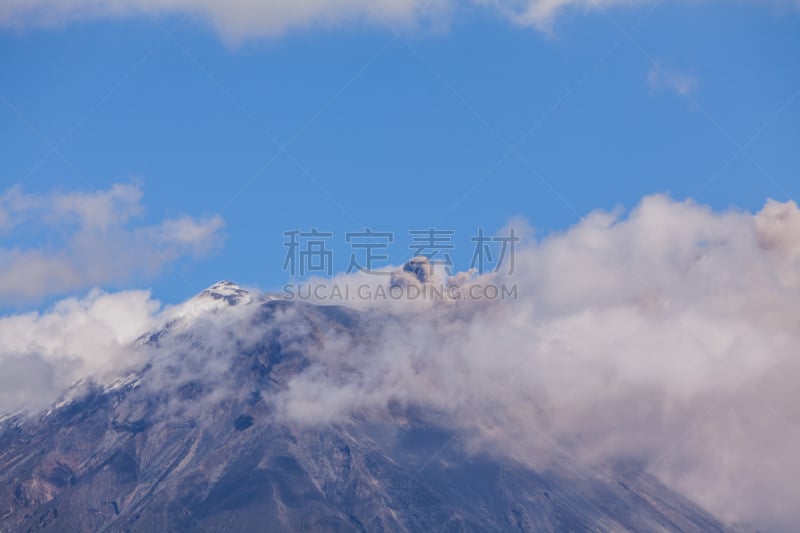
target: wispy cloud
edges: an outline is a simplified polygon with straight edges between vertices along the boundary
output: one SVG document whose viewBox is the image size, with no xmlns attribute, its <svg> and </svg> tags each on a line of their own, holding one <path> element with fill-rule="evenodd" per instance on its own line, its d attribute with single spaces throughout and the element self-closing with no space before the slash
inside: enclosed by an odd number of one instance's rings
<svg viewBox="0 0 800 533">
<path fill-rule="evenodd" d="M 6 0 L 0 4 L 0 26 L 15 27 L 59 25 L 69 21 L 85 19 L 178 13 L 197 13 L 209 21 L 226 39 L 235 40 L 251 37 L 279 35 L 290 29 L 314 26 L 333 26 L 349 23 L 367 22 L 396 25 L 413 25 L 423 21 L 442 21 L 461 5 L 470 3 L 496 11 L 520 26 L 549 30 L 558 15 L 568 10 L 589 11 L 611 7 L 652 3 L 656 0 L 470 0 L 466 2 L 450 0 L 232 0 L 225 2 L 214 0 L 132 0 L 124 2 L 113 0 Z M 786 5 L 797 5 L 797 0 L 775 0 Z"/>
<path fill-rule="evenodd" d="M 659 62 L 653 64 L 647 74 L 647 82 L 651 89 L 655 91 L 670 91 L 682 96 L 690 96 L 694 94 L 698 87 L 699 79 L 696 75 L 674 68 L 668 68 Z"/>
<path fill-rule="evenodd" d="M 0 246 L 0 301 L 5 304 L 24 303 L 97 285 L 125 283 L 135 279 L 148 279 L 155 275 L 166 265 L 184 256 L 198 257 L 210 253 L 221 244 L 223 220 L 218 214 L 197 218 L 183 216 L 151 225 L 136 224 L 137 220 L 144 212 L 141 188 L 131 184 L 116 184 L 108 189 L 91 193 L 81 192 L 30 194 L 17 186 L 0 195 L 0 236 L 6 244 Z"/>
</svg>

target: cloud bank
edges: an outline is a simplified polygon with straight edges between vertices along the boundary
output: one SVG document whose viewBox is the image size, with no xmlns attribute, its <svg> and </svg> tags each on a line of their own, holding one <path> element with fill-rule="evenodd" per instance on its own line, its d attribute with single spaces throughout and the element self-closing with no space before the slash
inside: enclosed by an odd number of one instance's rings
<svg viewBox="0 0 800 533">
<path fill-rule="evenodd" d="M 124 371 L 141 365 L 143 360 L 132 347 L 133 341 L 144 332 L 158 325 L 159 302 L 152 300 L 148 291 L 126 291 L 110 294 L 94 290 L 82 298 L 71 298 L 60 301 L 44 313 L 33 312 L 0 318 L 0 414 L 23 409 L 33 412 L 48 406 L 65 390 L 79 380 L 91 377 L 102 382 L 120 376 Z"/>
<path fill-rule="evenodd" d="M 497 13 L 520 26 L 549 30 L 557 16 L 568 11 L 586 12 L 618 6 L 632 6 L 652 3 L 656 0 L 468 0 L 464 2 L 453 0 L 235 0 L 224 2 L 213 0 L 5 0 L 0 6 L 0 25 L 12 28 L 54 26 L 77 20 L 128 16 L 196 13 L 208 20 L 225 38 L 234 41 L 245 38 L 280 35 L 288 30 L 313 26 L 334 26 L 356 22 L 410 26 L 426 23 L 443 23 L 454 10 L 478 7 Z M 775 4 L 798 5 L 797 0 L 775 0 Z"/>
<path fill-rule="evenodd" d="M 141 352 L 125 350 L 125 342 L 170 316 L 189 318 L 177 331 L 190 337 L 162 342 L 154 355 L 164 362 L 150 368 L 151 388 L 174 391 L 186 383 L 202 379 L 212 403 L 249 393 L 240 380 L 225 381 L 251 368 L 229 371 L 262 342 L 265 328 L 275 331 L 310 358 L 310 366 L 290 375 L 280 392 L 263 393 L 282 422 L 311 426 L 346 421 L 352 416 L 387 416 L 394 405 L 419 406 L 459 433 L 459 443 L 474 450 L 511 457 L 541 469 L 565 454 L 581 469 L 605 476 L 618 462 L 632 460 L 724 520 L 750 530 L 793 531 L 800 518 L 796 504 L 800 471 L 800 396 L 796 384 L 800 369 L 800 210 L 795 203 L 770 201 L 756 214 L 733 210 L 717 212 L 703 205 L 659 195 L 647 197 L 629 213 L 596 211 L 565 231 L 530 243 L 516 253 L 516 272 L 473 278 L 458 276 L 459 283 L 517 283 L 519 300 L 508 302 L 438 301 L 366 301 L 358 303 L 371 329 L 357 339 L 342 331 L 312 331 L 297 307 L 273 315 L 269 325 L 251 321 L 260 307 L 244 302 L 228 309 L 221 299 L 196 299 L 166 314 L 144 293 L 94 294 L 60 304 L 48 312 L 0 319 L 0 375 L 11 376 L 1 403 L 35 400 L 21 393 L 19 384 L 29 380 L 32 390 L 65 384 L 70 379 L 99 374 L 111 376 L 142 358 Z M 337 283 L 363 284 L 366 274 L 336 277 Z"/>
<path fill-rule="evenodd" d="M 130 184 L 115 184 L 108 189 L 92 193 L 76 192 L 41 194 L 29 194 L 19 187 L 11 188 L 0 196 L 0 302 L 7 304 L 25 303 L 98 285 L 121 284 L 137 279 L 150 279 L 168 264 L 184 256 L 199 257 L 214 251 L 222 242 L 223 219 L 217 215 L 200 218 L 185 216 L 166 220 L 154 225 L 136 225 L 136 218 L 144 213 L 141 188 Z M 51 243 L 52 239 L 64 243 L 57 246 Z"/>
<path fill-rule="evenodd" d="M 293 380 L 279 402 L 286 420 L 314 425 L 339 420 L 355 412 L 374 412 L 393 402 L 426 406 L 461 431 L 465 442 L 476 449 L 515 457 L 542 468 L 559 452 L 566 452 L 585 467 L 603 476 L 618 460 L 638 460 L 665 482 L 729 522 L 778 531 L 791 531 L 800 518 L 794 502 L 798 495 L 800 424 L 796 380 L 800 373 L 800 213 L 795 203 L 769 201 L 757 215 L 738 211 L 716 212 L 705 206 L 652 195 L 622 219 L 618 213 L 594 212 L 566 232 L 543 239 L 516 254 L 517 273 L 493 281 L 518 284 L 519 301 L 486 305 L 469 302 L 441 305 L 394 306 L 379 338 L 367 347 L 339 337 L 318 351 L 316 365 Z M 387 304 L 366 303 L 373 313 Z"/>
</svg>

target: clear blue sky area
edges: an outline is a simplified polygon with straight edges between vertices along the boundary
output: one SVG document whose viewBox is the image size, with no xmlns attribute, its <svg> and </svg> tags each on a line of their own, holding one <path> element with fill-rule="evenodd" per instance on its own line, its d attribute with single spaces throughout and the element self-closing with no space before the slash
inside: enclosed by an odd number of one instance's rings
<svg viewBox="0 0 800 533">
<path fill-rule="evenodd" d="M 0 29 L 0 193 L 20 183 L 27 193 L 106 189 L 114 183 L 138 183 L 144 191 L 142 225 L 187 213 L 196 217 L 218 213 L 225 219 L 223 250 L 202 260 L 183 258 L 154 278 L 135 280 L 165 302 L 178 301 L 222 278 L 271 289 L 285 282 L 283 231 L 314 228 L 334 233 L 335 270 L 347 267 L 346 231 L 395 231 L 391 262 L 399 263 L 411 254 L 408 231 L 431 228 L 455 231 L 453 257 L 456 269 L 467 269 L 472 251 L 469 239 L 479 227 L 495 232 L 515 216 L 526 218 L 540 236 L 569 227 L 593 209 L 632 208 L 643 195 L 660 192 L 724 208 L 759 209 L 767 198 L 796 199 L 800 190 L 800 11 L 766 8 L 759 2 L 665 2 L 602 12 L 571 12 L 559 17 L 551 34 L 518 26 L 485 12 L 464 11 L 440 31 L 406 30 L 397 35 L 377 24 L 297 30 L 285 35 L 230 44 L 198 17 L 124 18 L 77 22 L 58 28 Z M 32 236 L 14 231 L 0 236 L 5 248 L 26 246 Z"/>
</svg>

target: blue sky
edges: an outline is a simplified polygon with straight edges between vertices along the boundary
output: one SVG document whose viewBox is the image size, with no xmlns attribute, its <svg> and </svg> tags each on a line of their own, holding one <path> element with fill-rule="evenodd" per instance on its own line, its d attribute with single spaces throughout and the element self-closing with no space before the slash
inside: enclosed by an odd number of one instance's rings
<svg viewBox="0 0 800 533">
<path fill-rule="evenodd" d="M 529 221 L 539 236 L 567 228 L 593 209 L 631 208 L 646 194 L 662 192 L 724 209 L 758 210 L 767 199 L 797 199 L 800 164 L 800 11 L 788 5 L 765 6 L 759 2 L 664 2 L 598 11 L 569 10 L 558 14 L 549 30 L 519 25 L 490 10 L 460 9 L 434 28 L 402 26 L 398 33 L 381 23 L 365 22 L 295 28 L 282 35 L 244 35 L 237 40 L 196 13 L 86 18 L 56 27 L 13 23 L 0 25 L 0 196 L 19 185 L 29 197 L 107 191 L 115 184 L 134 184 L 144 196 L 131 202 L 144 209 L 124 221 L 123 228 L 152 228 L 187 215 L 198 221 L 224 218 L 223 243 L 196 254 L 178 249 L 155 266 L 102 278 L 101 288 L 150 287 L 163 302 L 180 301 L 223 277 L 267 289 L 279 287 L 289 276 L 282 270 L 284 230 L 316 228 L 335 233 L 336 270 L 345 268 L 349 254 L 343 234 L 366 227 L 397 234 L 391 257 L 396 264 L 410 255 L 407 231 L 431 227 L 456 231 L 455 267 L 467 269 L 472 250 L 469 240 L 479 226 L 493 232 L 518 215 Z M 9 250 L 36 250 L 58 254 L 71 234 L 56 223 L 31 220 L 0 232 L 1 257 L 8 262 Z M 1 309 L 27 309 L 88 288 L 73 282 L 69 288 L 2 302 Z M 154 247 L 175 245 L 167 237 Z"/>
</svg>

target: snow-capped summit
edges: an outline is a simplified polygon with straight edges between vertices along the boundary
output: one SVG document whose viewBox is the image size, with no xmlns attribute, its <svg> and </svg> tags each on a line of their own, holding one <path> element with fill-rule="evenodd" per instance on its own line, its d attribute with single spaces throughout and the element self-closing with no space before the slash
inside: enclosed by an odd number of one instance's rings
<svg viewBox="0 0 800 533">
<path fill-rule="evenodd" d="M 197 317 L 208 312 L 217 312 L 232 307 L 250 304 L 253 300 L 253 296 L 244 288 L 232 282 L 226 280 L 222 280 L 212 285 L 178 306 L 172 318 L 176 319 Z"/>
<path fill-rule="evenodd" d="M 250 293 L 240 286 L 227 280 L 223 280 L 214 284 L 200 293 L 199 297 L 209 297 L 218 300 L 224 300 L 231 305 L 235 305 L 239 303 L 245 302 L 250 300 Z"/>
<path fill-rule="evenodd" d="M 163 315 L 163 322 L 162 326 L 143 335 L 137 340 L 137 344 L 145 344 L 154 341 L 167 331 L 186 331 L 192 328 L 196 319 L 205 316 L 218 315 L 227 311 L 240 311 L 247 313 L 247 308 L 273 301 L 286 299 L 281 295 L 255 291 L 251 292 L 239 285 L 227 280 L 222 280 L 215 283 L 184 302 L 166 309 Z M 233 313 L 240 316 L 242 313 Z"/>
</svg>

